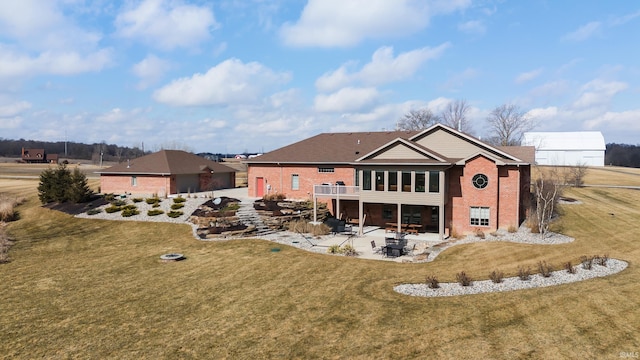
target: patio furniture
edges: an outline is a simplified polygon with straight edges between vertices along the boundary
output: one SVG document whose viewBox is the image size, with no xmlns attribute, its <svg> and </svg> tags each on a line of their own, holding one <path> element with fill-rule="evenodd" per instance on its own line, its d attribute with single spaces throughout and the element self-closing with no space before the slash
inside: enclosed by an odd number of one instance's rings
<svg viewBox="0 0 640 360">
<path fill-rule="evenodd" d="M 389 245 L 385 246 L 386 250 L 386 256 L 389 257 L 398 257 L 403 255 L 403 253 L 404 245 L 400 244 L 387 244 Z"/>
<path fill-rule="evenodd" d="M 371 240 L 372 253 L 373 252 L 375 254 L 382 254 L 383 252 L 384 247 L 377 247 L 374 240 Z"/>
</svg>

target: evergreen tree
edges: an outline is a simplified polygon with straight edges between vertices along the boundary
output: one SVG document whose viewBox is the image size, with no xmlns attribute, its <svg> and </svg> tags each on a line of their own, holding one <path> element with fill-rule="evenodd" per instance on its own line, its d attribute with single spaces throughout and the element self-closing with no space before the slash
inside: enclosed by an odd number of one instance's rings
<svg viewBox="0 0 640 360">
<path fill-rule="evenodd" d="M 89 200 L 93 192 L 90 190 L 86 176 L 79 171 L 76 167 L 71 174 L 70 179 L 70 186 L 68 187 L 67 196 L 68 200 L 76 203 L 85 202 Z"/>
<path fill-rule="evenodd" d="M 40 176 L 40 182 L 38 188 L 38 194 L 40 201 L 44 204 L 51 202 L 56 202 L 60 203 L 68 201 L 78 203 L 88 201 L 92 194 L 87 182 L 86 176 L 80 172 L 76 167 L 72 173 L 67 169 L 65 164 L 61 164 L 54 170 L 49 168 L 43 171 Z"/>
</svg>

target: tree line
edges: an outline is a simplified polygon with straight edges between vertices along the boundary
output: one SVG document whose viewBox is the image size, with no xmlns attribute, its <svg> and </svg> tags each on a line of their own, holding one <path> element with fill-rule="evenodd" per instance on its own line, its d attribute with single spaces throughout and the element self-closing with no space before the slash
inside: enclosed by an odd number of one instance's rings
<svg viewBox="0 0 640 360">
<path fill-rule="evenodd" d="M 634 145 L 610 143 L 606 145 L 605 158 L 605 165 L 611 165 L 618 166 L 640 168 L 640 146 Z"/>
<path fill-rule="evenodd" d="M 21 158 L 22 148 L 29 149 L 43 149 L 49 154 L 57 154 L 64 158 L 72 159 L 91 160 L 97 164 L 102 159 L 104 161 L 115 161 L 120 162 L 125 160 L 139 157 L 148 153 L 137 147 L 124 147 L 112 144 L 100 143 L 87 144 L 74 142 L 52 142 L 20 139 L 16 140 L 4 139 L 0 138 L 0 156 Z"/>
</svg>

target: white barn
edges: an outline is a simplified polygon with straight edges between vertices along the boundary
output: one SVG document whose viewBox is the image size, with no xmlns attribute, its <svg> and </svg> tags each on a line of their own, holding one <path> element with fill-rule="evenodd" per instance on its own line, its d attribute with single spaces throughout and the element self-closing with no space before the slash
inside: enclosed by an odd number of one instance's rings
<svg viewBox="0 0 640 360">
<path fill-rule="evenodd" d="M 521 144 L 535 147 L 535 160 L 538 165 L 573 166 L 578 164 L 590 166 L 604 166 L 604 160 L 606 147 L 604 138 L 601 132 L 597 131 L 585 131 L 581 132 L 528 132 L 524 134 Z"/>
</svg>

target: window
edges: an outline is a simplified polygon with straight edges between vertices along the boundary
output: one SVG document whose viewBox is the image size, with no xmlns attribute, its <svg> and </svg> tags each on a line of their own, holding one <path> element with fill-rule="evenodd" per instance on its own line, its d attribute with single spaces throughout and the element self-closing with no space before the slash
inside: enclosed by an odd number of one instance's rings
<svg viewBox="0 0 640 360">
<path fill-rule="evenodd" d="M 334 169 L 333 167 L 329 168 L 325 168 L 319 167 L 318 170 L 319 173 L 334 173 Z"/>
<path fill-rule="evenodd" d="M 439 192 L 439 171 L 429 171 L 429 192 L 434 193 L 435 193 Z"/>
<path fill-rule="evenodd" d="M 489 222 L 490 212 L 489 207 L 470 207 L 470 224 L 476 226 L 489 226 Z"/>
<path fill-rule="evenodd" d="M 291 189 L 294 190 L 299 190 L 299 175 L 297 174 L 292 174 L 292 179 L 291 177 L 292 182 Z"/>
<path fill-rule="evenodd" d="M 415 177 L 415 192 L 425 192 L 425 173 L 421 171 L 420 172 L 416 172 Z"/>
<path fill-rule="evenodd" d="M 388 174 L 389 178 L 388 179 L 388 191 L 397 191 L 397 172 L 395 171 L 390 171 Z"/>
<path fill-rule="evenodd" d="M 393 206 L 388 204 L 384 204 L 383 207 L 383 218 L 388 220 L 393 218 Z"/>
<path fill-rule="evenodd" d="M 355 172 L 355 177 L 354 182 L 355 186 L 359 186 L 359 171 L 357 169 L 353 172 Z"/>
<path fill-rule="evenodd" d="M 371 171 L 369 170 L 363 170 L 363 190 L 372 190 Z"/>
<path fill-rule="evenodd" d="M 385 185 L 384 187 L 385 182 L 384 175 L 385 173 L 382 171 L 375 171 L 376 191 L 384 191 Z"/>
<path fill-rule="evenodd" d="M 137 186 L 137 178 L 136 176 L 132 176 L 131 179 L 131 186 Z"/>
<path fill-rule="evenodd" d="M 411 172 L 402 172 L 402 191 L 405 192 L 411 192 Z"/>
<path fill-rule="evenodd" d="M 488 178 L 486 175 L 482 174 L 477 174 L 473 176 L 472 181 L 473 184 L 475 188 L 479 189 L 483 189 L 487 187 L 488 183 Z"/>
</svg>

